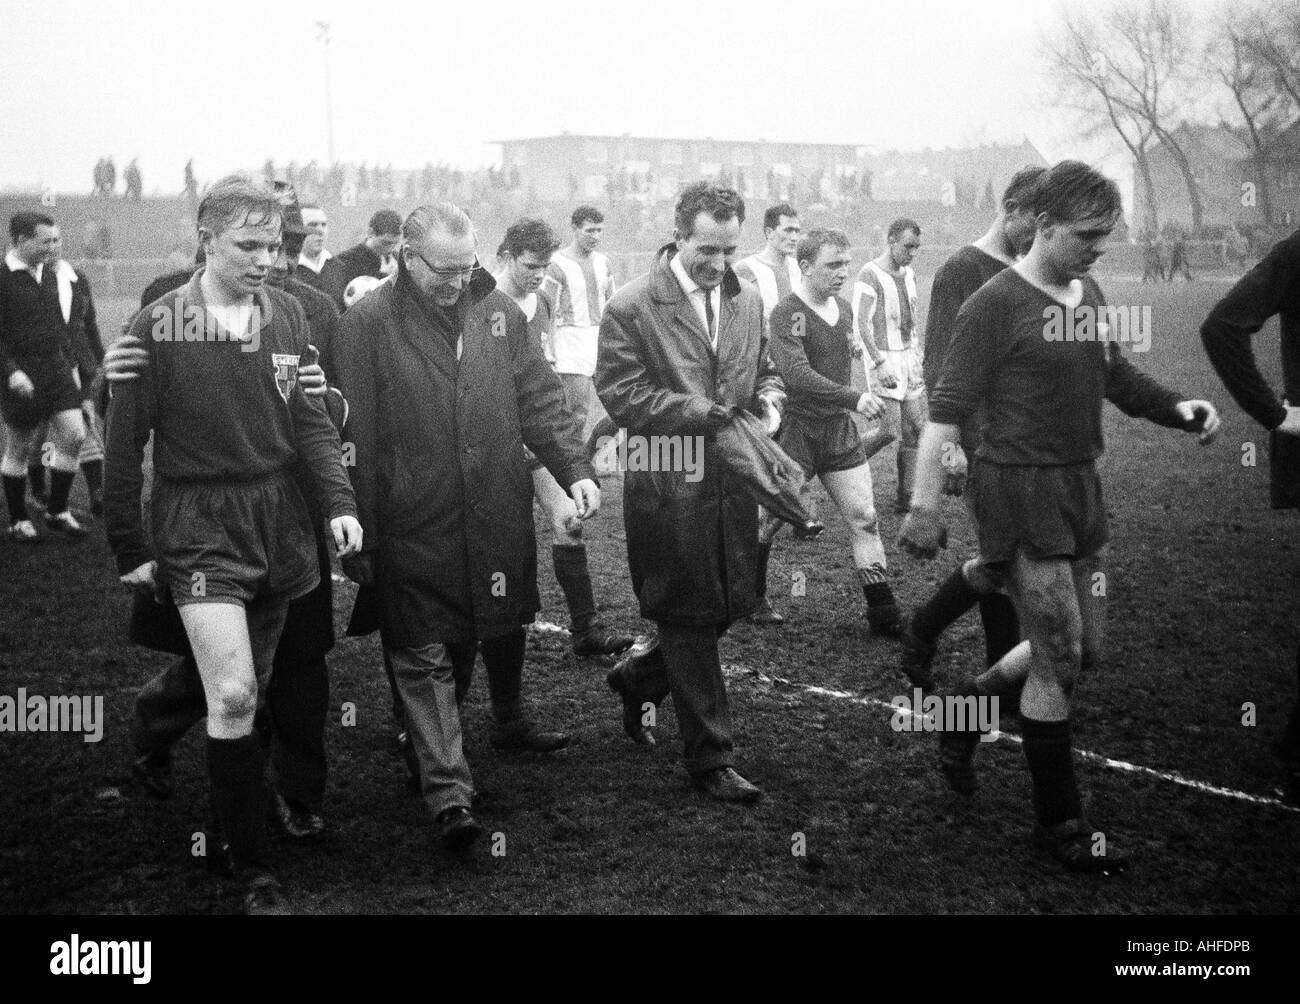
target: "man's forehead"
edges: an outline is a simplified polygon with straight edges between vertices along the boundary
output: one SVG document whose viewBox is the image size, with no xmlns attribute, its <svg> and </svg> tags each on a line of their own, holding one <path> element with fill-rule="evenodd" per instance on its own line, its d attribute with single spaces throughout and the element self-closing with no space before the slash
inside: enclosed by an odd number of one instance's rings
<svg viewBox="0 0 1300 1004">
<path fill-rule="evenodd" d="M 238 226 L 231 226 L 221 234 L 235 242 L 253 240 L 257 240 L 274 242 L 280 240 L 281 230 L 281 220 L 278 215 L 269 220 L 256 222 L 250 222 L 246 220 Z"/>
<path fill-rule="evenodd" d="M 823 245 L 819 250 L 815 264 L 841 266 L 849 263 L 851 259 L 850 249 L 837 247 L 833 245 Z"/>
<path fill-rule="evenodd" d="M 302 210 L 304 222 L 327 222 L 328 218 L 326 212 L 322 209 L 311 208 Z"/>
<path fill-rule="evenodd" d="M 691 240 L 697 244 L 723 244 L 735 241 L 739 236 L 741 225 L 739 219 L 733 215 L 724 221 L 717 221 L 708 211 L 701 211 L 696 217 L 693 224 Z"/>
<path fill-rule="evenodd" d="M 782 215 L 779 219 L 778 229 L 800 228 L 800 222 L 799 217 Z"/>
<path fill-rule="evenodd" d="M 430 230 L 419 247 L 420 252 L 431 259 L 438 257 L 446 258 L 467 257 L 475 252 L 477 244 L 476 235 L 472 232 L 459 236 L 453 236 L 438 230 Z"/>
<path fill-rule="evenodd" d="M 1077 233 L 1109 233 L 1114 229 L 1116 221 L 1114 217 L 1109 214 L 1103 214 L 1077 220 L 1069 221 L 1066 225 L 1073 231 Z"/>
<path fill-rule="evenodd" d="M 518 261 L 525 266 L 532 267 L 540 267 L 548 265 L 552 257 L 550 254 L 540 255 L 531 250 L 527 250 L 518 256 Z"/>
<path fill-rule="evenodd" d="M 59 230 L 57 225 L 38 224 L 33 235 L 34 239 L 44 241 L 52 239 L 58 239 L 59 235 Z"/>
<path fill-rule="evenodd" d="M 583 231 L 603 230 L 603 223 L 599 223 L 591 220 L 587 220 L 580 226 Z"/>
<path fill-rule="evenodd" d="M 920 246 L 920 236 L 916 231 L 909 228 L 896 237 L 896 241 L 907 246 Z"/>
</svg>

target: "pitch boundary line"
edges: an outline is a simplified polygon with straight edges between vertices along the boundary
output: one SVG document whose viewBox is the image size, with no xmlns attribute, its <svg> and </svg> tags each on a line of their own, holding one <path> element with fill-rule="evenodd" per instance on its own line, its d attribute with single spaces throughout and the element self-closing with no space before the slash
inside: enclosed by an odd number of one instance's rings
<svg viewBox="0 0 1300 1004">
<path fill-rule="evenodd" d="M 1117 770 L 1151 777 L 1205 793 L 1255 804 L 1279 808 L 1292 813 L 1300 813 L 1300 808 L 1273 797 L 1260 796 L 1184 777 L 1178 774 L 1120 760 L 1079 748 L 1072 751 L 1086 761 Z M 916 712 L 899 708 L 882 699 L 813 685 L 799 683 L 780 677 L 767 675 L 758 670 L 739 664 L 723 664 L 723 676 L 755 678 L 762 682 L 800 690 L 806 693 L 835 700 L 844 700 L 864 706 L 876 706 L 897 713 L 901 711 L 913 717 Z M 543 634 L 569 635 L 569 630 L 550 622 L 539 620 L 530 625 L 530 629 Z M 1023 745 L 1023 737 L 995 729 L 993 742 L 1005 740 L 1018 745 Z"/>
<path fill-rule="evenodd" d="M 1206 793 L 1256 804 L 1276 807 L 1293 813 L 1300 812 L 1300 807 L 1293 806 L 1276 798 L 1256 795 L 1184 777 L 1178 774 L 1120 760 L 1079 748 L 1072 751 L 1085 760 L 1118 770 L 1148 776 Z M 845 700 L 865 706 L 877 706 L 896 713 L 904 710 L 881 699 L 813 685 L 800 684 L 780 677 L 770 676 L 752 668 L 737 664 L 723 666 L 725 676 L 752 676 L 763 682 L 797 689 L 809 694 L 837 700 Z M 992 734 L 995 741 L 1006 740 L 1018 745 L 1024 744 L 1022 737 L 996 729 Z M 915 716 L 916 712 L 908 710 L 907 714 Z"/>
</svg>

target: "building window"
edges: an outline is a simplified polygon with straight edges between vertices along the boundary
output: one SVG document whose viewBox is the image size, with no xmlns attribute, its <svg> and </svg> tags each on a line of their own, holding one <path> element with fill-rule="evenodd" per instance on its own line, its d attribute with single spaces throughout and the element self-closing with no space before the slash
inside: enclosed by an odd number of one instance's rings
<svg viewBox="0 0 1300 1004">
<path fill-rule="evenodd" d="M 604 195 L 606 191 L 608 183 L 608 179 L 606 175 L 586 175 L 584 182 L 584 194 L 586 198 L 598 198 Z"/>
<path fill-rule="evenodd" d="M 716 178 L 721 174 L 722 166 L 720 162 L 709 161 L 711 162 L 701 162 L 699 166 L 700 174 L 702 178 L 712 179 Z"/>
<path fill-rule="evenodd" d="M 662 148 L 661 155 L 662 163 L 666 164 L 677 165 L 682 164 L 682 154 L 681 147 L 676 144 L 664 144 Z"/>
<path fill-rule="evenodd" d="M 752 147 L 745 146 L 735 147 L 733 154 L 733 164 L 737 167 L 749 167 L 753 165 L 754 161 L 754 152 Z"/>
<path fill-rule="evenodd" d="M 587 163 L 607 163 L 608 159 L 608 151 L 605 143 L 588 141 L 584 145 L 584 158 Z"/>
</svg>

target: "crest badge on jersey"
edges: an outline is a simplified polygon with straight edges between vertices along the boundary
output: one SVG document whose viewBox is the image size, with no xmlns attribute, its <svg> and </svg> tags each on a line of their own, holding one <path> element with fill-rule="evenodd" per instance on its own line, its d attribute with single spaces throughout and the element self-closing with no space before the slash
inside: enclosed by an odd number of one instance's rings
<svg viewBox="0 0 1300 1004">
<path fill-rule="evenodd" d="M 276 385 L 287 404 L 290 395 L 297 382 L 297 378 L 300 355 L 273 353 L 271 357 L 275 373 Z"/>
</svg>

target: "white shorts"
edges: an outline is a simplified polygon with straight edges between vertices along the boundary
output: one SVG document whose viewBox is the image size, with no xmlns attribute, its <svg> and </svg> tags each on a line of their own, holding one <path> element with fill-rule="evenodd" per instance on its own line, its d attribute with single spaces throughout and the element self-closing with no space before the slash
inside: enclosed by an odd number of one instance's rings
<svg viewBox="0 0 1300 1004">
<path fill-rule="evenodd" d="M 591 326 L 563 326 L 557 327 L 554 338 L 554 367 L 557 373 L 591 377 L 595 372 L 597 357 L 599 325 Z"/>
<path fill-rule="evenodd" d="M 871 390 L 878 397 L 901 401 L 914 399 L 926 396 L 922 361 L 915 343 L 902 350 L 881 350 L 898 382 L 894 388 L 883 387 L 877 378 L 878 369 L 871 370 Z"/>
</svg>

